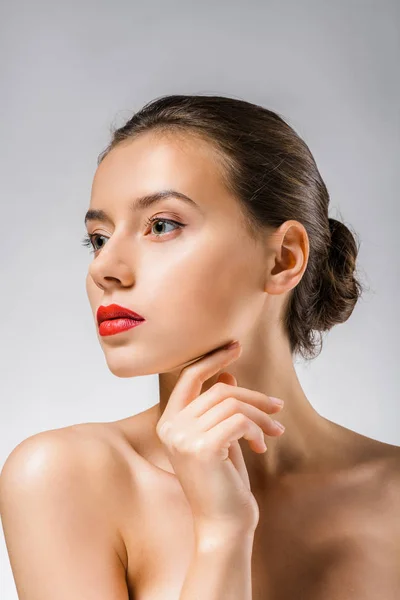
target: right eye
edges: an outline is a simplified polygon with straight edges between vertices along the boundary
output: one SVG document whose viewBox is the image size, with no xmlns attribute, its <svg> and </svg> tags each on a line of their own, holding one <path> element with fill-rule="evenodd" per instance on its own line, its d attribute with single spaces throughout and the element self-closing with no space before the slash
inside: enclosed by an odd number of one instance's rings
<svg viewBox="0 0 400 600">
<path fill-rule="evenodd" d="M 101 250 L 101 246 L 100 248 L 96 248 L 93 243 L 93 240 L 98 237 L 107 237 L 100 234 L 86 234 L 82 241 L 82 245 L 91 248 L 90 252 L 93 253 L 99 250 Z"/>
</svg>

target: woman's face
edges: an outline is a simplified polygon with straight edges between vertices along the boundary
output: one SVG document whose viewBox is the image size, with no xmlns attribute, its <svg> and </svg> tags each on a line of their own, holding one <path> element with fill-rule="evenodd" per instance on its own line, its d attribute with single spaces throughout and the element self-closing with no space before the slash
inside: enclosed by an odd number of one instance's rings
<svg viewBox="0 0 400 600">
<path fill-rule="evenodd" d="M 193 360 L 234 339 L 242 340 L 248 331 L 255 327 L 264 305 L 265 247 L 251 239 L 244 226 L 238 204 L 224 186 L 213 148 L 202 139 L 179 135 L 160 136 L 149 132 L 114 148 L 99 165 L 94 176 L 89 209 L 105 211 L 108 221 L 92 220 L 87 221 L 87 233 L 97 235 L 92 241 L 95 246 L 93 258 L 88 271 L 86 287 L 96 326 L 97 334 L 110 370 L 119 377 L 131 377 L 179 370 Z M 96 314 L 100 305 L 107 306 L 114 303 L 130 309 L 145 317 L 145 323 L 114 335 L 100 336 Z M 140 197 L 163 190 L 174 190 L 189 196 L 195 205 L 171 196 L 143 209 L 129 207 Z M 183 226 L 155 220 L 162 218 L 174 220 Z M 154 219 L 153 223 L 147 224 L 149 218 Z"/>
</svg>

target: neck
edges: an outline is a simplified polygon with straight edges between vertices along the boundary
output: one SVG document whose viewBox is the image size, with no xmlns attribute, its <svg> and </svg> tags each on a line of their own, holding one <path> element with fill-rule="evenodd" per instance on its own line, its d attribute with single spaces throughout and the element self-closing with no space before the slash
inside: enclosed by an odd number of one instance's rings
<svg viewBox="0 0 400 600">
<path fill-rule="evenodd" d="M 248 472 L 252 489 L 263 488 L 269 483 L 286 474 L 320 470 L 335 458 L 334 446 L 336 433 L 340 428 L 320 415 L 311 405 L 302 389 L 292 362 L 292 357 L 288 348 L 283 345 L 279 351 L 276 341 L 271 352 L 266 348 L 256 348 L 253 342 L 249 350 L 244 344 L 242 355 L 225 369 L 236 378 L 238 386 L 258 391 L 270 396 L 274 396 L 284 400 L 285 404 L 282 410 L 270 416 L 282 422 L 286 429 L 279 437 L 263 435 L 268 449 L 264 454 L 256 454 L 243 437 L 239 441 Z M 159 374 L 159 385 L 160 399 L 159 404 L 154 407 L 157 411 L 157 420 L 161 417 L 180 374 L 180 370 Z M 216 381 L 221 370 L 203 384 L 201 394 L 209 389 Z"/>
</svg>

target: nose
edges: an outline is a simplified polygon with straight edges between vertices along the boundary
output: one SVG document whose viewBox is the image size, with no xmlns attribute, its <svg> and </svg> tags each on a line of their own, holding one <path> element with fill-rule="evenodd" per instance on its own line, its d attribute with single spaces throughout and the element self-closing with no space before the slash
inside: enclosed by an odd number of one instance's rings
<svg viewBox="0 0 400 600">
<path fill-rule="evenodd" d="M 128 287 L 134 284 L 134 274 L 132 266 L 132 250 L 130 245 L 130 250 L 121 243 L 117 245 L 115 240 L 108 240 L 103 249 L 102 248 L 89 266 L 88 273 L 98 287 L 103 290 L 111 289 L 111 287 L 119 286 Z"/>
</svg>

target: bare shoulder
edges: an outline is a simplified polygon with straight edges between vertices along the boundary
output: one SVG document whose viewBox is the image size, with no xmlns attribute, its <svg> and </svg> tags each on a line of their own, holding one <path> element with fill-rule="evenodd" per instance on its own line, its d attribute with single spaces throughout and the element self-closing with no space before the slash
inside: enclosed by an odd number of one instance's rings
<svg viewBox="0 0 400 600">
<path fill-rule="evenodd" d="M 387 484 L 393 495 L 394 507 L 397 512 L 397 516 L 399 527 L 399 542 L 400 540 L 400 447 L 388 444 L 387 453 L 387 457 L 385 462 L 386 478 Z"/>
<path fill-rule="evenodd" d="M 118 495 L 112 492 L 119 489 L 108 482 L 123 481 L 125 463 L 118 448 L 118 437 L 108 423 L 83 423 L 37 433 L 25 439 L 17 445 L 7 457 L 0 474 L 0 514 L 3 514 L 3 501 L 5 505 L 9 489 L 16 488 L 30 490 L 51 489 L 56 503 L 67 498 L 63 494 L 68 492 L 73 499 L 77 492 L 82 503 L 95 507 L 97 512 L 102 515 L 101 524 L 105 531 L 122 564 L 126 566 L 126 550 L 120 533 L 115 502 Z"/>
<path fill-rule="evenodd" d="M 400 572 L 400 447 L 396 446 L 388 445 L 388 455 L 385 463 L 383 484 L 385 487 L 385 493 L 388 500 L 388 507 L 389 517 L 392 529 L 392 537 L 398 558 L 398 562 L 397 566 L 399 574 Z"/>
<path fill-rule="evenodd" d="M 333 448 L 336 455 L 338 447 L 343 451 L 340 454 L 340 459 L 344 465 L 353 466 L 372 465 L 381 470 L 393 471 L 394 476 L 398 471 L 398 467 L 400 460 L 400 446 L 380 441 L 376 439 L 372 438 L 330 420 L 331 436 L 334 440 Z"/>
<path fill-rule="evenodd" d="M 333 422 L 330 424 L 333 442 L 331 454 L 335 471 L 339 474 L 340 489 L 345 489 L 349 491 L 351 498 L 356 499 L 356 507 L 373 506 L 376 517 L 391 537 L 397 536 L 400 541 L 400 447 L 395 445 L 372 438 Z"/>
<path fill-rule="evenodd" d="M 108 468 L 115 463 L 116 454 L 113 450 L 113 446 L 110 442 L 111 438 L 107 433 L 107 424 L 99 423 L 83 423 L 45 431 L 37 433 L 25 439 L 16 446 L 8 456 L 1 472 L 1 482 L 12 469 L 17 476 L 25 478 L 38 477 L 54 464 L 57 468 L 66 469 L 79 466 L 83 470 L 88 467 L 92 469 L 96 465 L 95 473 L 101 475 Z"/>
<path fill-rule="evenodd" d="M 384 442 L 353 432 L 360 454 L 367 465 L 368 464 L 372 465 L 371 473 L 381 482 L 384 487 L 383 491 L 387 491 L 394 494 L 395 498 L 400 490 L 400 447 L 389 443 Z"/>
<path fill-rule="evenodd" d="M 376 489 L 376 497 L 381 499 L 381 506 L 386 508 L 381 516 L 386 516 L 391 532 L 391 537 L 394 537 L 400 550 L 400 447 L 389 443 L 383 442 L 364 436 L 357 435 L 365 445 L 365 456 L 367 460 L 367 464 L 371 464 L 369 483 L 370 481 L 369 489 Z"/>
<path fill-rule="evenodd" d="M 0 474 L 0 508 L 4 533 L 12 570 L 19 597 L 24 597 L 28 589 L 31 597 L 54 598 L 54 590 L 66 586 L 71 597 L 128 599 L 126 572 L 126 552 L 119 528 L 119 515 L 115 500 L 124 467 L 108 433 L 109 427 L 94 423 L 70 426 L 38 433 L 25 439 L 14 448 L 5 461 Z"/>
</svg>

